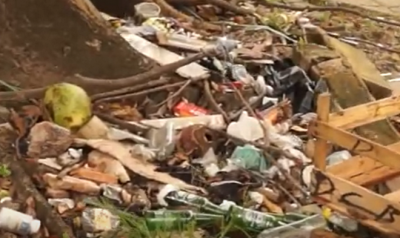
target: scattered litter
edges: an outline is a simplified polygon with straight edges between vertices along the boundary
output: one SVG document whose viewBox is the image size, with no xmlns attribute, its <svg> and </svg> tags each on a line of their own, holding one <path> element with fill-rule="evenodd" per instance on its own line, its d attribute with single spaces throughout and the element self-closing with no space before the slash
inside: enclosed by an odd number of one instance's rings
<svg viewBox="0 0 400 238">
<path fill-rule="evenodd" d="M 160 237 L 157 232 L 176 232 L 182 237 L 182 233 L 191 229 L 202 237 L 220 237 L 295 238 L 315 238 L 313 232 L 321 230 L 340 235 L 353 235 L 365 230 L 355 215 L 347 216 L 315 203 L 310 188 L 315 185 L 316 158 L 318 141 L 311 129 L 321 118 L 317 116 L 318 96 L 325 91 L 332 91 L 334 109 L 339 116 L 341 109 L 356 106 L 346 100 L 355 96 L 338 80 L 355 75 L 365 81 L 368 87 L 360 91 L 367 94 L 368 101 L 375 96 L 364 70 L 348 66 L 344 53 L 366 45 L 396 53 L 395 47 L 330 29 L 330 23 L 313 15 L 315 11 L 291 11 L 275 9 L 275 3 L 251 1 L 199 1 L 155 0 L 134 4 L 135 16 L 122 19 L 102 13 L 101 15 L 133 49 L 158 65 L 144 76 L 131 81 L 132 77 L 117 79 L 114 88 L 109 92 L 91 95 L 83 83 L 59 83 L 47 87 L 41 100 L 25 102 L 23 107 L 14 109 L 0 108 L 0 118 L 6 114 L 9 122 L 0 126 L 14 131 L 17 136 L 13 144 L 18 159 L 32 167 L 31 177 L 51 208 L 77 233 L 76 237 L 126 237 L 131 234 L 140 237 Z M 34 208 L 12 209 L 0 203 L 0 229 L 22 235 L 30 235 L 47 231 L 36 217 Z M 329 145 L 329 152 L 322 159 L 329 168 L 345 163 L 355 155 L 355 151 Z M 395 73 L 383 73 L 391 84 L 400 80 Z M 7 186 L 7 180 L 0 174 L 0 190 Z M 339 43 L 352 48 L 334 48 Z M 365 84 L 349 82 L 350 87 Z M 331 60 L 340 63 L 323 65 Z M 391 121 L 399 123 L 395 116 Z"/>
</svg>

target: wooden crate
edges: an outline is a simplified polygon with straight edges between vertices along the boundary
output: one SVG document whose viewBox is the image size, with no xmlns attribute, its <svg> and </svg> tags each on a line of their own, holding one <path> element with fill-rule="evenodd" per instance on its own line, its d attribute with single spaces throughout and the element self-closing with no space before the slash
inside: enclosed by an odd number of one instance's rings
<svg viewBox="0 0 400 238">
<path fill-rule="evenodd" d="M 317 104 L 318 119 L 310 125 L 309 132 L 317 138 L 315 147 L 314 162 L 315 168 L 312 175 L 311 194 L 317 202 L 348 216 L 355 218 L 363 224 L 379 231 L 390 234 L 400 234 L 400 190 L 383 195 L 374 192 L 366 188 L 400 175 L 400 142 L 387 146 L 382 145 L 349 132 L 353 128 L 400 114 L 400 95 L 349 108 L 336 113 L 330 113 L 330 96 L 327 92 L 319 96 Z M 330 147 L 329 143 L 338 145 L 357 155 L 339 164 L 326 167 L 326 159 Z"/>
</svg>

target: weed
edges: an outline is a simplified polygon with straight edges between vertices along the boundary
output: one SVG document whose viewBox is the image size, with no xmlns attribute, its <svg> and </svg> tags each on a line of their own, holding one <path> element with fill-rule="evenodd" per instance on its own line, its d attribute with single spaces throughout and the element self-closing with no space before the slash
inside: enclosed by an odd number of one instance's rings
<svg viewBox="0 0 400 238">
<path fill-rule="evenodd" d="M 121 237 L 132 238 L 197 238 L 202 237 L 200 229 L 197 227 L 195 222 L 191 222 L 181 227 L 176 228 L 176 220 L 170 224 L 166 221 L 160 222 L 160 226 L 149 225 L 144 218 L 136 216 L 136 215 L 125 210 L 119 209 L 104 200 L 100 200 L 90 204 L 108 210 L 119 217 L 120 221 L 119 229 L 112 233 L 110 237 L 117 237 L 116 234 L 121 235 Z M 226 224 L 221 224 L 219 228 L 219 233 L 212 237 L 219 238 L 224 238 L 229 231 L 233 230 L 237 230 L 243 232 L 248 238 L 252 237 L 241 229 L 230 222 Z M 173 227 L 174 229 L 169 229 Z"/>
<path fill-rule="evenodd" d="M 11 175 L 11 171 L 9 169 L 8 165 L 4 164 L 1 164 L 0 167 L 0 177 L 7 177 Z"/>
</svg>

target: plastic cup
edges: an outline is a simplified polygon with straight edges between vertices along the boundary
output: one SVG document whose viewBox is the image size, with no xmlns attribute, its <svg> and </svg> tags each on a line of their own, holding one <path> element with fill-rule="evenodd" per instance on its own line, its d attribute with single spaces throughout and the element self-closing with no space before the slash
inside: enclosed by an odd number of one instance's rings
<svg viewBox="0 0 400 238">
<path fill-rule="evenodd" d="M 137 14 L 142 17 L 146 19 L 154 17 L 159 17 L 161 10 L 159 6 L 157 4 L 148 2 L 145 2 L 135 5 L 135 9 Z"/>
</svg>

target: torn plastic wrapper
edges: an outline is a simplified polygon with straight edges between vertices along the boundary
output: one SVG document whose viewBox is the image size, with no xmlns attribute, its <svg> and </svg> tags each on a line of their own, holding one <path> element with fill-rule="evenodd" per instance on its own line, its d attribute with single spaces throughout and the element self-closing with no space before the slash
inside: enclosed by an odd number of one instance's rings
<svg viewBox="0 0 400 238">
<path fill-rule="evenodd" d="M 82 213 L 81 219 L 82 223 L 82 227 L 84 231 L 94 233 L 108 231 L 117 228 L 120 222 L 118 216 L 113 215 L 111 212 L 105 209 L 97 208 L 86 208 Z"/>
<path fill-rule="evenodd" d="M 251 145 L 246 145 L 242 146 L 237 146 L 230 157 L 234 164 L 235 164 L 246 169 L 254 170 L 258 171 L 262 171 L 266 170 L 268 166 L 267 165 L 266 160 L 262 154 L 262 151 Z"/>
<path fill-rule="evenodd" d="M 246 68 L 242 65 L 236 64 L 230 66 L 230 70 L 231 74 L 233 80 L 238 81 L 240 81 L 246 84 L 253 84 L 255 81 L 253 77 L 248 73 Z"/>
<path fill-rule="evenodd" d="M 48 198 L 48 203 L 57 209 L 58 213 L 63 214 L 61 213 L 65 213 L 64 212 L 74 208 L 75 207 L 75 203 L 74 200 L 67 198 L 50 198 L 49 200 Z"/>
<path fill-rule="evenodd" d="M 175 138 L 176 134 L 174 126 L 172 122 L 167 122 L 164 126 L 159 129 L 153 129 L 153 128 L 149 130 L 149 147 L 157 151 L 157 159 L 161 161 L 165 161 L 164 160 L 171 155 L 175 148 Z"/>
<path fill-rule="evenodd" d="M 352 156 L 349 151 L 345 150 L 340 150 L 342 151 L 338 151 L 331 153 L 333 154 L 328 155 L 327 159 L 326 157 L 327 163 L 327 165 L 332 165 L 340 163 L 351 158 Z"/>
<path fill-rule="evenodd" d="M 174 126 L 176 130 L 180 130 L 191 125 L 196 124 L 205 125 L 210 126 L 208 127 L 218 130 L 223 129 L 227 126 L 226 125 L 222 116 L 222 115 L 217 114 L 219 115 L 214 115 L 198 116 L 194 117 L 174 118 L 157 119 L 149 120 L 144 120 L 140 121 L 140 123 L 151 127 L 158 128 L 164 127 L 166 123 L 169 122 L 173 123 Z"/>
<path fill-rule="evenodd" d="M 179 117 L 183 117 L 200 116 L 204 116 L 209 114 L 207 110 L 196 105 L 185 101 L 181 101 L 173 108 L 174 114 Z"/>
<path fill-rule="evenodd" d="M 259 120 L 253 117 L 250 117 L 246 111 L 243 111 L 239 118 L 237 122 L 232 122 L 228 125 L 227 132 L 229 134 L 236 137 L 249 141 L 255 141 L 263 137 L 263 130 L 260 124 Z"/>
<path fill-rule="evenodd" d="M 164 65 L 175 62 L 184 58 L 172 52 L 162 48 L 134 34 L 122 33 L 120 35 L 135 49 L 143 54 L 159 63 L 159 64 Z M 196 63 L 191 63 L 181 67 L 175 71 L 181 76 L 187 78 L 194 79 L 192 80 L 208 78 L 209 74 L 208 69 L 205 68 Z"/>
</svg>

